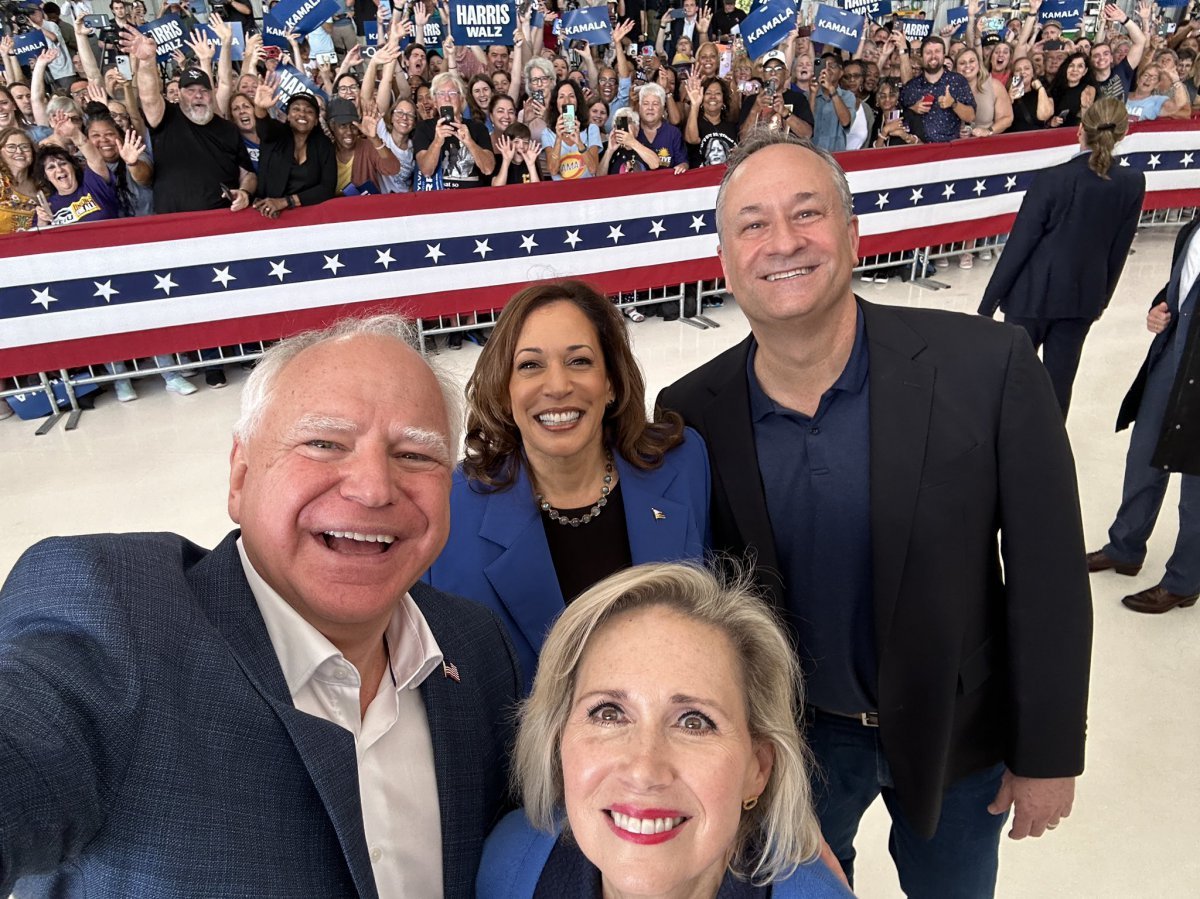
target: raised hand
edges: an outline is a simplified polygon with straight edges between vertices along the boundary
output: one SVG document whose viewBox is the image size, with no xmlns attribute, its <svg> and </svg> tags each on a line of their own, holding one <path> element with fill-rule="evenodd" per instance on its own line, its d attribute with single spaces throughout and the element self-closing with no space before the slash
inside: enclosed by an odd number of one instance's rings
<svg viewBox="0 0 1200 899">
<path fill-rule="evenodd" d="M 689 102 L 694 106 L 698 107 L 703 102 L 703 89 L 701 84 L 701 80 L 695 66 L 693 66 L 692 70 L 689 74 L 685 83 L 685 88 Z"/>
<path fill-rule="evenodd" d="M 254 104 L 257 109 L 268 111 L 276 106 L 279 100 L 278 86 L 280 80 L 278 75 L 270 75 L 257 86 L 253 99 Z"/>
<path fill-rule="evenodd" d="M 131 128 L 125 132 L 124 139 L 121 144 L 119 151 L 122 160 L 129 166 L 135 165 L 145 149 L 145 143 L 135 129 Z"/>
<path fill-rule="evenodd" d="M 1125 14 L 1115 3 L 1106 3 L 1102 13 L 1104 18 L 1110 21 L 1121 23 Z"/>
<path fill-rule="evenodd" d="M 379 120 L 378 112 L 374 110 L 364 110 L 360 120 L 356 122 L 356 126 L 363 136 L 369 139 L 376 136 Z"/>
<path fill-rule="evenodd" d="M 87 88 L 88 101 L 102 104 L 107 106 L 109 101 L 108 96 L 103 87 L 94 82 L 89 81 Z"/>
<path fill-rule="evenodd" d="M 616 26 L 612 31 L 612 43 L 619 48 L 622 40 L 630 34 L 634 26 L 633 19 L 626 19 Z"/>
<path fill-rule="evenodd" d="M 705 6 L 698 15 L 698 26 L 699 30 L 707 34 L 711 25 L 713 14 L 710 8 Z"/>
<path fill-rule="evenodd" d="M 1042 6 L 1043 0 L 1029 0 L 1029 4 L 1030 14 L 1036 18 L 1038 12 Z"/>
<path fill-rule="evenodd" d="M 35 61 L 35 65 L 40 65 L 47 66 L 53 63 L 59 57 L 59 51 L 56 47 L 51 47 L 46 50 L 41 52 Z"/>
<path fill-rule="evenodd" d="M 398 45 L 394 45 L 390 42 L 378 48 L 374 56 L 374 60 L 377 65 L 386 65 L 390 63 L 394 63 L 400 56 L 400 51 Z"/>
<path fill-rule="evenodd" d="M 206 63 L 211 61 L 215 55 L 215 45 L 205 36 L 197 32 L 193 32 L 184 42 L 191 49 L 196 59 L 202 63 Z"/>
<path fill-rule="evenodd" d="M 501 134 L 494 137 L 493 142 L 494 147 L 500 154 L 504 161 L 511 163 L 516 152 L 514 142 L 505 135 Z"/>
<path fill-rule="evenodd" d="M 1153 8 L 1153 4 L 1148 0 L 1140 0 L 1137 9 L 1137 13 L 1139 20 L 1143 23 L 1149 22 Z"/>
<path fill-rule="evenodd" d="M 154 64 L 157 59 L 157 47 L 153 39 L 148 35 L 142 33 L 130 25 L 126 25 L 119 39 L 119 44 L 123 53 L 142 62 Z"/>
<path fill-rule="evenodd" d="M 13 55 L 13 41 L 11 36 L 5 35 L 0 38 L 0 56 L 9 56 Z"/>
<path fill-rule="evenodd" d="M 222 46 L 228 46 L 232 43 L 233 37 L 233 31 L 231 26 L 223 20 L 221 16 L 215 12 L 210 12 L 207 22 L 207 24 L 217 36 Z"/>
<path fill-rule="evenodd" d="M 66 111 L 61 109 L 51 114 L 50 120 L 54 135 L 69 143 L 68 145 L 78 145 L 83 139 L 80 123 L 72 119 Z"/>
</svg>

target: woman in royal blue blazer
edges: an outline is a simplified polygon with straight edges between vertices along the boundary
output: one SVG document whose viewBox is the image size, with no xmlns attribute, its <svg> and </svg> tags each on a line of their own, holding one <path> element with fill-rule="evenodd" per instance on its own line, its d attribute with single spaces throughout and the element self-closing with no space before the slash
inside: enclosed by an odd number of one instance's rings
<svg viewBox="0 0 1200 899">
<path fill-rule="evenodd" d="M 707 453 L 702 439 L 671 412 L 646 420 L 644 380 L 635 359 L 620 315 L 609 300 L 584 283 L 571 281 L 528 287 L 507 304 L 468 384 L 466 458 L 455 475 L 451 496 L 451 533 L 446 547 L 424 578 L 432 585 L 489 606 L 504 621 L 516 649 L 528 691 L 545 635 L 565 605 L 604 577 L 638 563 L 702 558 L 707 537 L 710 478 Z"/>
<path fill-rule="evenodd" d="M 1100 318 L 1115 291 L 1137 228 L 1145 190 L 1143 173 L 1117 164 L 1113 150 L 1129 129 L 1124 104 L 1111 98 L 1100 98 L 1085 110 L 1077 130 L 1081 152 L 1066 162 L 1040 172 L 1030 184 L 1008 240 L 984 294 L 979 313 L 990 317 L 1000 307 L 1006 321 L 1024 327 L 1041 353 L 1065 419 L 1083 345 L 1092 324 Z"/>
</svg>

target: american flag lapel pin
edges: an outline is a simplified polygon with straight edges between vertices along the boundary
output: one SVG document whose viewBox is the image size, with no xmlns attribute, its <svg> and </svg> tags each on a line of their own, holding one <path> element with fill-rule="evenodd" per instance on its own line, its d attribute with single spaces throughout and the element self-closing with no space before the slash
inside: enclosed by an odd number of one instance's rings
<svg viewBox="0 0 1200 899">
<path fill-rule="evenodd" d="M 444 677 L 454 680 L 457 684 L 461 682 L 460 674 L 457 667 L 454 663 L 447 661 L 443 661 L 443 671 Z"/>
<path fill-rule="evenodd" d="M 658 509 L 652 508 L 652 513 L 655 520 L 666 520 L 666 514 Z"/>
</svg>

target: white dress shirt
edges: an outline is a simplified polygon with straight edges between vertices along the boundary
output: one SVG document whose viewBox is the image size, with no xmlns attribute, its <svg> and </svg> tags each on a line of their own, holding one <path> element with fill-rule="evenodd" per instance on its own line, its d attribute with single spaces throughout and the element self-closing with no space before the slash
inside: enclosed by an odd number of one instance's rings
<svg viewBox="0 0 1200 899">
<path fill-rule="evenodd" d="M 432 743 L 425 709 L 418 687 L 431 673 L 440 670 L 443 656 L 424 618 L 410 596 L 405 593 L 386 630 L 390 666 L 384 672 L 378 692 L 360 719 L 360 673 L 327 638 L 298 614 L 252 567 L 239 537 L 238 543 L 243 569 L 261 613 L 296 708 L 341 726 L 354 735 L 364 828 L 378 892 L 381 898 L 438 899 L 443 896 L 441 821 Z"/>
<path fill-rule="evenodd" d="M 1184 249 L 1184 259 L 1180 274 L 1179 295 L 1179 301 L 1182 305 L 1200 273 L 1200 228 L 1197 228 L 1190 237 L 1187 245 Z"/>
</svg>

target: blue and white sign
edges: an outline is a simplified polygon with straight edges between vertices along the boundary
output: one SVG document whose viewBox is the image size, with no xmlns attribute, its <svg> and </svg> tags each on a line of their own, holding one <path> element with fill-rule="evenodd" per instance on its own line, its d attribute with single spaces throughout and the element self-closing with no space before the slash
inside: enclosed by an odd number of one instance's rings
<svg viewBox="0 0 1200 899">
<path fill-rule="evenodd" d="M 862 37 L 863 19 L 861 14 L 842 10 L 822 3 L 818 8 L 813 20 L 811 39 L 815 43 L 839 48 L 853 53 L 857 50 Z"/>
<path fill-rule="evenodd" d="M 287 49 L 289 45 L 285 35 L 285 29 L 276 19 L 273 11 L 263 15 L 261 31 L 264 45 Z"/>
<path fill-rule="evenodd" d="M 288 99 L 296 93 L 310 93 L 323 102 L 328 103 L 328 95 L 311 80 L 293 66 L 280 64 L 275 70 L 280 80 L 278 88 L 279 98 L 278 108 L 283 111 Z"/>
<path fill-rule="evenodd" d="M 451 33 L 456 45 L 461 46 L 475 45 L 480 46 L 489 46 L 497 44 L 512 45 L 517 19 L 515 3 L 511 0 L 454 0 L 451 10 Z"/>
<path fill-rule="evenodd" d="M 13 53 L 22 65 L 33 65 L 38 56 L 47 49 L 47 42 L 44 33 L 39 28 L 23 34 L 13 36 Z"/>
<path fill-rule="evenodd" d="M 965 7 L 959 7 L 947 11 L 947 17 L 946 22 L 948 26 L 954 26 L 956 30 L 952 33 L 956 36 L 964 33 L 969 17 L 969 10 Z"/>
<path fill-rule="evenodd" d="M 878 20 L 892 12 L 893 4 L 888 0 L 842 0 L 841 6 L 845 11 L 855 13 L 859 15 L 867 15 L 873 19 Z"/>
<path fill-rule="evenodd" d="M 574 40 L 586 41 L 591 45 L 604 45 L 612 43 L 612 31 L 607 6 L 582 8 L 564 13 L 561 19 L 562 24 L 559 34 L 559 40 L 568 42 Z"/>
<path fill-rule="evenodd" d="M 364 37 L 367 47 L 376 47 L 379 42 L 379 20 L 368 20 L 363 23 L 364 33 Z"/>
<path fill-rule="evenodd" d="M 906 37 L 910 43 L 917 43 L 924 40 L 931 33 L 933 22 L 925 19 L 916 19 L 900 18 L 895 21 L 901 26 Z"/>
<path fill-rule="evenodd" d="M 175 51 L 182 49 L 185 35 L 183 23 L 177 14 L 168 14 L 139 27 L 139 31 L 152 37 L 156 43 L 157 51 L 157 61 L 162 62 L 169 60 Z"/>
<path fill-rule="evenodd" d="M 232 29 L 231 56 L 231 61 L 242 61 L 244 52 L 244 39 L 243 26 L 241 22 L 231 22 L 226 24 Z M 214 30 L 210 26 L 203 24 L 194 25 L 193 31 L 210 42 L 215 46 L 214 60 L 220 60 L 223 49 L 219 38 Z"/>
<path fill-rule="evenodd" d="M 1044 0 L 1038 15 L 1040 23 L 1057 22 L 1066 31 L 1075 31 L 1079 29 L 1083 10 L 1083 0 Z"/>
<path fill-rule="evenodd" d="M 740 25 L 740 30 L 747 52 L 751 59 L 756 59 L 776 48 L 787 38 L 795 24 L 797 9 L 796 0 L 762 0 L 753 7 Z"/>
<path fill-rule="evenodd" d="M 290 31 L 298 35 L 306 35 L 337 14 L 340 8 L 337 0 L 281 0 L 264 17 L 264 44 L 286 47 L 288 43 L 282 37 L 283 33 Z M 272 19 L 276 39 L 283 43 L 275 43 L 267 38 L 266 18 Z"/>
</svg>

